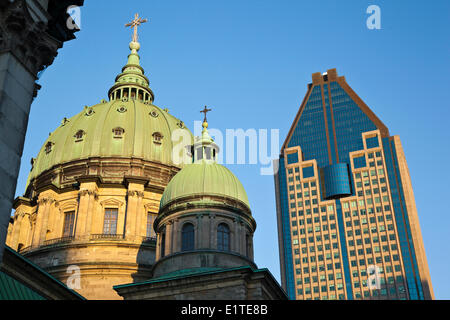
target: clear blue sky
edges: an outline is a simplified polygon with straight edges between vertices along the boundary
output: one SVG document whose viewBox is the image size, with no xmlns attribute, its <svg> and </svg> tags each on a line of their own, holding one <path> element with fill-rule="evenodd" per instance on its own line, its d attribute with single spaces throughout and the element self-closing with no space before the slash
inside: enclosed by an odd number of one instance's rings
<svg viewBox="0 0 450 320">
<path fill-rule="evenodd" d="M 337 68 L 338 74 L 346 76 L 348 83 L 388 127 L 392 135 L 400 135 L 404 147 L 412 178 L 423 236 L 435 292 L 437 299 L 450 299 L 450 211 L 447 203 L 450 177 L 448 167 L 450 134 L 448 129 L 450 90 L 449 1 L 260 1 L 157 1 L 139 0 L 125 1 L 87 0 L 81 10 L 82 30 L 77 35 L 77 40 L 65 44 L 54 64 L 45 72 L 40 81 L 43 86 L 32 108 L 17 191 L 17 195 L 23 194 L 32 156 L 36 156 L 48 133 L 56 129 L 64 117 L 71 117 L 80 112 L 85 105 L 93 105 L 104 99 L 126 60 L 131 33 L 123 27 L 137 12 L 151 20 L 140 31 L 141 61 L 156 96 L 155 105 L 169 109 L 192 129 L 194 120 L 201 120 L 199 111 L 206 104 L 214 108 L 209 118 L 211 126 L 223 130 L 230 128 L 280 129 L 280 145 L 285 138 L 306 91 L 312 73 Z M 258 227 L 255 237 L 255 258 L 259 267 L 268 267 L 279 281 L 280 279 L 275 201 L 273 177 L 259 176 L 260 166 L 234 165 L 229 167 L 243 183 L 247 191 Z M 368 30 L 366 26 L 366 9 L 373 3 L 381 8 L 382 30 Z"/>
</svg>

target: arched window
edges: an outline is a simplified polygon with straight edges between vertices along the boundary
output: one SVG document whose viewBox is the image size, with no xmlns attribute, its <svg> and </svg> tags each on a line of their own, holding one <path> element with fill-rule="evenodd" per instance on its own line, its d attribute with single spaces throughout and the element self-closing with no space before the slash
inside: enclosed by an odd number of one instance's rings
<svg viewBox="0 0 450 320">
<path fill-rule="evenodd" d="M 217 233 L 217 246 L 218 250 L 225 251 L 230 251 L 230 230 L 227 224 L 222 223 L 218 226 Z"/>
<path fill-rule="evenodd" d="M 183 226 L 182 231 L 182 246 L 181 250 L 184 251 L 190 251 L 194 250 L 194 233 L 195 235 L 194 226 L 190 223 L 188 223 Z"/>
</svg>

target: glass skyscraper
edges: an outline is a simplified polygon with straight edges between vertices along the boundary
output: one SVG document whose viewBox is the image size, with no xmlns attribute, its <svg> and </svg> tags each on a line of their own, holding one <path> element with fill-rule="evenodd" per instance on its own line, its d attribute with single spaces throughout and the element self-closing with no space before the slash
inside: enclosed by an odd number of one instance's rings
<svg viewBox="0 0 450 320">
<path fill-rule="evenodd" d="M 425 300 L 434 298 L 409 172 L 399 137 L 391 136 L 388 129 L 350 87 L 344 77 L 339 77 L 333 68 L 324 74 L 317 73 L 312 76 L 313 80 L 282 148 L 275 180 L 282 285 L 291 299 L 310 300 L 400 299 Z"/>
</svg>

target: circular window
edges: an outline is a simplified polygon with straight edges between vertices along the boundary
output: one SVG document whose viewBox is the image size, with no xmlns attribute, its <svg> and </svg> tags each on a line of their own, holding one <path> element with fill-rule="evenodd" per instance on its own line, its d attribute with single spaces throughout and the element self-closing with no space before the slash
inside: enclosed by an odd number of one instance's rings
<svg viewBox="0 0 450 320">
<path fill-rule="evenodd" d="M 155 118 L 156 118 L 160 115 L 154 110 L 150 112 L 150 115 Z"/>
<path fill-rule="evenodd" d="M 87 116 L 91 116 L 95 113 L 93 109 L 92 108 L 88 108 L 86 111 L 85 115 Z"/>
<path fill-rule="evenodd" d="M 116 110 L 121 113 L 125 113 L 127 110 L 128 109 L 124 106 L 121 106 Z"/>
</svg>

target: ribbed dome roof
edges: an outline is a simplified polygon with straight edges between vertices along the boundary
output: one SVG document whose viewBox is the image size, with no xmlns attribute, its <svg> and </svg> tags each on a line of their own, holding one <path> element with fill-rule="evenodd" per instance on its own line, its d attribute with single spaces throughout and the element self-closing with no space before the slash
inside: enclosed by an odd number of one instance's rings
<svg viewBox="0 0 450 320">
<path fill-rule="evenodd" d="M 154 95 L 149 86 L 149 82 L 140 63 L 138 52 L 140 48 L 140 44 L 136 42 L 130 42 L 130 52 L 127 63 L 118 76 L 115 83 L 109 92 L 110 101 L 103 100 L 100 104 L 90 107 L 85 107 L 84 111 L 69 119 L 64 119 L 61 125 L 52 133 L 44 144 L 37 157 L 33 162 L 33 167 L 29 177 L 29 182 L 45 171 L 57 165 L 76 160 L 87 159 L 93 157 L 112 157 L 135 158 L 163 163 L 169 165 L 175 165 L 172 159 L 173 146 L 172 139 L 172 133 L 176 130 L 186 130 L 193 143 L 192 133 L 185 127 L 183 122 L 153 104 Z"/>
<path fill-rule="evenodd" d="M 204 195 L 221 196 L 240 201 L 250 208 L 246 192 L 242 184 L 230 170 L 223 166 L 214 162 L 209 162 L 204 161 L 196 163 L 190 164 L 186 166 L 173 178 L 164 191 L 160 204 L 161 208 L 170 203 L 178 199 L 189 196 Z"/>
<path fill-rule="evenodd" d="M 56 165 L 69 162 L 74 160 L 85 159 L 92 157 L 107 157 L 140 158 L 146 160 L 159 162 L 170 165 L 174 165 L 172 159 L 173 144 L 171 139 L 173 130 L 184 128 L 192 138 L 192 134 L 181 121 L 156 106 L 133 100 L 125 102 L 115 101 L 103 103 L 86 109 L 72 118 L 65 120 L 49 137 L 43 146 L 34 162 L 33 169 L 30 175 L 30 180 Z M 122 137 L 117 137 L 114 130 L 123 131 Z M 155 140 L 155 134 L 163 138 L 160 142 Z"/>
</svg>

